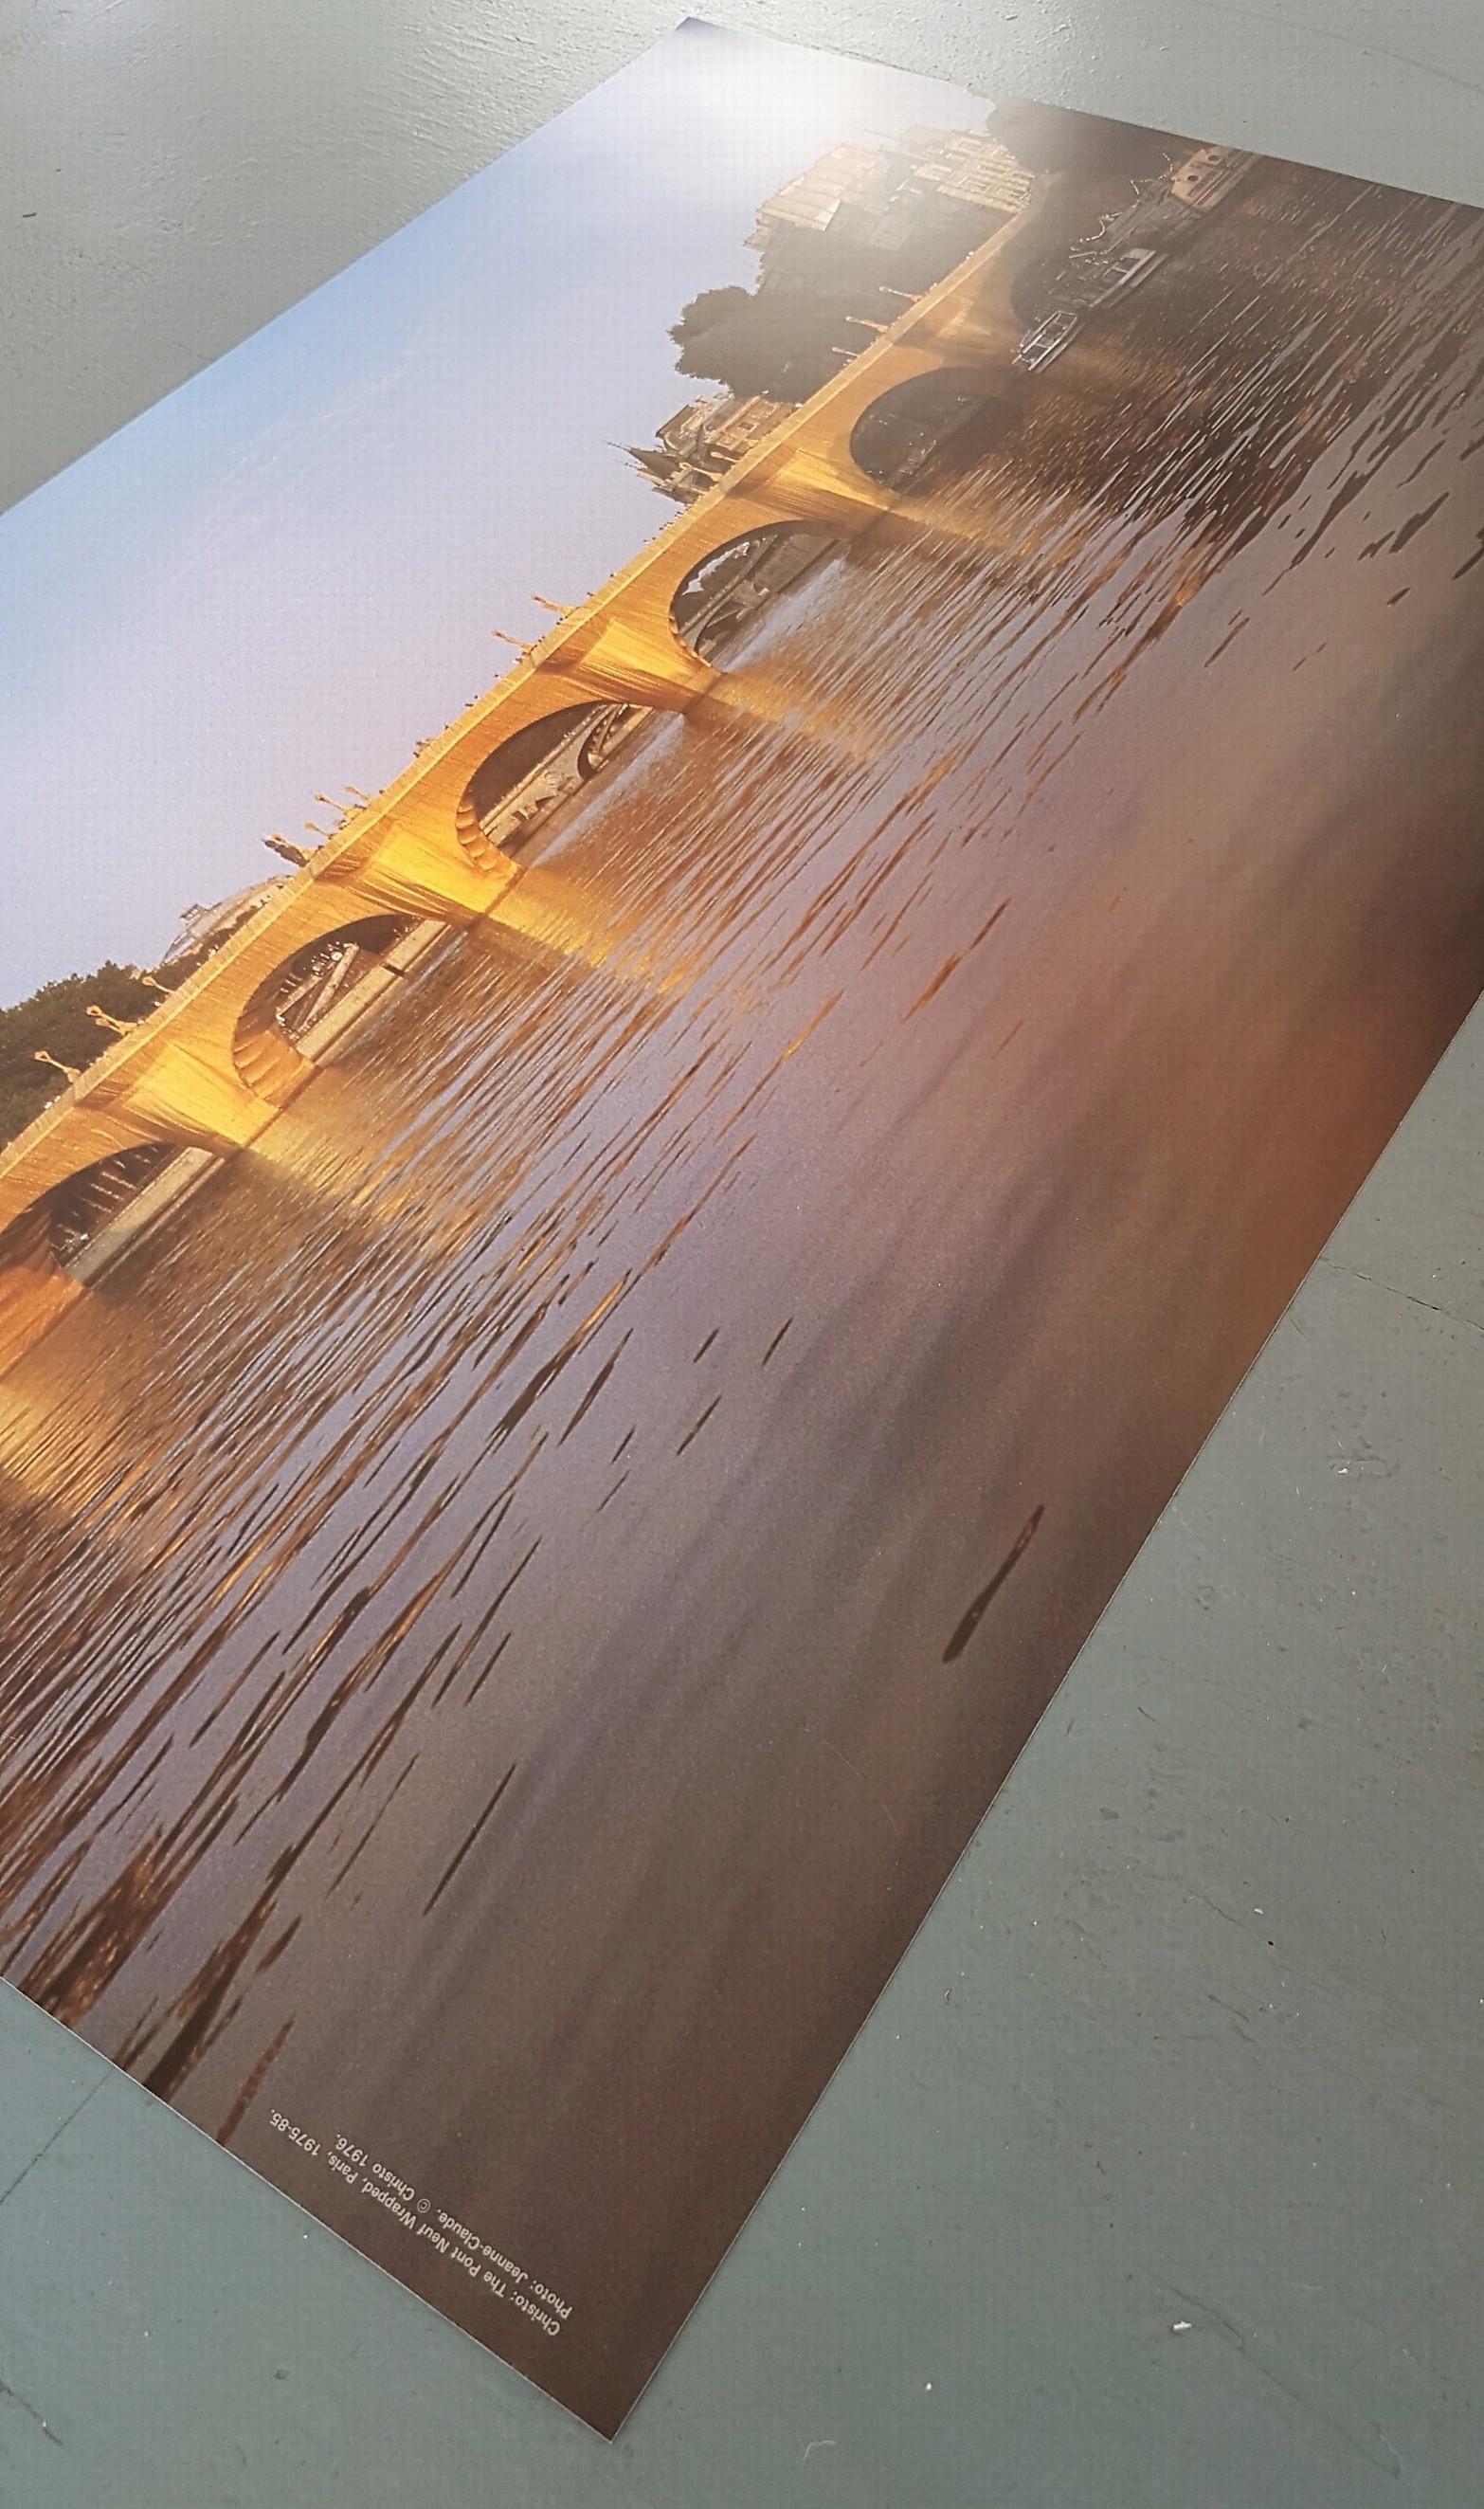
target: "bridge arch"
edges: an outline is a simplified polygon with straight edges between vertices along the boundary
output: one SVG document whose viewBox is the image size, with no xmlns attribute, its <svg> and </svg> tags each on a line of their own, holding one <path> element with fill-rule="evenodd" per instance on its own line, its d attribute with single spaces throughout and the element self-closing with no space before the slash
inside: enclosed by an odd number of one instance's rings
<svg viewBox="0 0 1484 2509">
<path fill-rule="evenodd" d="M 476 854 L 492 845 L 507 851 L 530 822 L 595 774 L 618 741 L 636 727 L 648 710 L 641 706 L 597 698 L 561 707 L 515 731 L 489 753 L 472 774 L 456 807 L 456 829 L 463 846 Z"/>
<path fill-rule="evenodd" d="M 684 646 L 701 662 L 714 662 L 739 627 L 765 605 L 769 595 L 784 591 L 839 538 L 825 525 L 790 517 L 752 525 L 700 556 L 675 586 L 668 608 L 673 630 Z"/>
<path fill-rule="evenodd" d="M 37 1338 L 80 1291 L 82 1261 L 96 1239 L 190 1145 L 163 1137 L 127 1144 L 87 1161 L 55 1180 L 0 1230 L 0 1368 Z"/>
<path fill-rule="evenodd" d="M 232 1041 L 233 1058 L 242 1081 L 258 1095 L 277 1101 L 302 1083 L 308 1061 L 300 1042 L 319 1019 L 416 924 L 416 917 L 391 913 L 346 913 L 347 901 L 335 901 L 331 892 L 330 903 L 342 917 L 304 941 L 257 982 L 238 1014 Z"/>
<path fill-rule="evenodd" d="M 850 457 L 872 482 L 891 490 L 906 485 L 925 464 L 972 428 L 978 433 L 983 424 L 1003 400 L 1003 385 L 993 371 L 979 363 L 947 363 L 908 378 L 872 399 L 855 420 L 849 441 Z"/>
<path fill-rule="evenodd" d="M 182 1153 L 182 1143 L 160 1139 L 116 1151 L 80 1168 L 52 1187 L 19 1225 L 32 1228 L 32 1254 L 48 1254 L 59 1271 L 70 1274 L 96 1237 L 128 1209 L 129 1205 Z"/>
<path fill-rule="evenodd" d="M 56 1177 L 0 1229 L 0 1371 L 21 1358 L 86 1292 L 85 1255 L 99 1234 L 190 1145 L 163 1136 L 121 1144 Z"/>
</svg>

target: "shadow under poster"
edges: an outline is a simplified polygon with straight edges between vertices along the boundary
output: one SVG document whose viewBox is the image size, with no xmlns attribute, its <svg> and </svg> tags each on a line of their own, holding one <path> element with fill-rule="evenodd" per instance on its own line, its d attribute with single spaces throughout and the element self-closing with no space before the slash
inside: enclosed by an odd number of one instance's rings
<svg viewBox="0 0 1484 2509">
<path fill-rule="evenodd" d="M 1476 211 L 1178 135 L 998 98 L 692 23 L 0 520 L 7 880 L 0 956 L 0 1966 L 14 1984 L 603 2434 L 619 2425 L 842 2057 L 1139 1544 L 1484 981 L 1484 222 Z"/>
</svg>

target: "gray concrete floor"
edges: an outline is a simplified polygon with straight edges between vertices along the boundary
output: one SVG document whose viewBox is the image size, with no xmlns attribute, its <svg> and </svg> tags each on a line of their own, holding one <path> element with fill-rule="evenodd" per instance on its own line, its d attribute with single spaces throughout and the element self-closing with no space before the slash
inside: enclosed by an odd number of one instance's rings
<svg viewBox="0 0 1484 2509">
<path fill-rule="evenodd" d="M 15 2509 L 443 2509 L 471 2501 L 822 2509 L 1472 2509 L 1484 2465 L 1484 2158 L 1479 2113 L 1484 1425 L 1484 1019 L 1474 1018 L 1427 1090 L 1168 1510 L 836 2080 L 618 2444 L 608 2449 L 9 1991 L 0 1991 L 0 2502 Z M 618 64 L 670 21 L 655 0 L 558 0 L 542 19 L 476 0 L 14 0 L 0 19 L 0 284 L 11 333 L 0 502 L 24 492 Z M 1484 28 L 1465 0 L 1327 0 L 1324 19 L 1193 0 L 890 6 L 890 0 L 728 0 L 726 18 L 1013 92 L 1019 89 L 1484 201 Z"/>
</svg>

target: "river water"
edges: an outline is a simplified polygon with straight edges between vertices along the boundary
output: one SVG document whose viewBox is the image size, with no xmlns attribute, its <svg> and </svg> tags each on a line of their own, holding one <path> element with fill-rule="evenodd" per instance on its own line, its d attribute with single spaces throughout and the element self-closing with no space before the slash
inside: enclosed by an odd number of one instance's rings
<svg viewBox="0 0 1484 2509">
<path fill-rule="evenodd" d="M 651 730 L 546 839 L 527 880 L 545 931 L 490 929 L 448 945 L 268 1134 L 99 1288 L 0 1386 L 5 1759 L 0 1814 L 0 1944 L 8 1976 L 602 2428 L 619 2419 L 831 2073 L 1170 1489 L 1484 980 L 1484 236 L 1478 216 L 1273 169 L 1148 287 L 1022 391 L 1012 432 L 794 595 L 737 660 L 722 708 Z"/>
</svg>

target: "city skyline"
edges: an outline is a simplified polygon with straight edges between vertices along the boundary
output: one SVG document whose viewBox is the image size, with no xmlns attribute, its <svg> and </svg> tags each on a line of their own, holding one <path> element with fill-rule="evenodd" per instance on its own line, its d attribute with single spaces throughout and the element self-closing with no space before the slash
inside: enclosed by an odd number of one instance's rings
<svg viewBox="0 0 1484 2509">
<path fill-rule="evenodd" d="M 833 144 L 934 122 L 981 123 L 990 104 L 967 92 L 694 22 L 0 518 L 0 580 L 13 639 L 0 713 L 8 758 L 9 855 L 28 910 L 0 942 L 0 1003 L 110 959 L 155 963 L 186 910 L 269 876 L 261 839 L 275 828 L 300 842 L 321 792 L 377 788 L 506 666 L 494 633 L 538 637 L 546 621 L 534 600 L 579 601 L 659 528 L 653 494 L 619 448 L 659 426 L 685 392 L 668 329 L 692 292 L 751 277 L 746 238 L 761 202 Z M 518 226 L 522 258 L 511 268 L 501 243 Z M 603 214 L 620 190 L 623 217 Z"/>
</svg>

